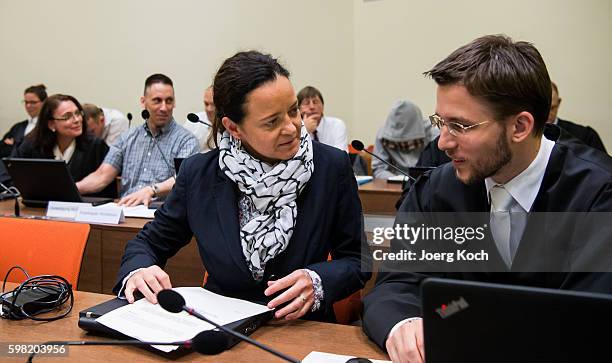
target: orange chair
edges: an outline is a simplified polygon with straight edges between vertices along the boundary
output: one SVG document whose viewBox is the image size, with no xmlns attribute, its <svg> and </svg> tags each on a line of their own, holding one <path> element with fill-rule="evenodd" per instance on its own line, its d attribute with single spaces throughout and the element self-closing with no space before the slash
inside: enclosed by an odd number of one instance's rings
<svg viewBox="0 0 612 363">
<path fill-rule="evenodd" d="M 84 251 L 90 230 L 90 224 L 15 218 L 0 218 L 0 280 L 3 280 L 8 270 L 17 264 L 27 270 L 30 276 L 45 275 L 58 275 L 66 279 L 76 290 Z M 25 280 L 25 276 L 19 269 L 14 269 L 6 281 L 21 283 Z"/>
<path fill-rule="evenodd" d="M 373 175 L 372 172 L 372 159 L 371 155 L 363 151 L 360 152 L 353 148 L 351 144 L 348 145 L 348 150 L 349 154 L 357 154 L 362 157 L 365 161 L 367 166 L 367 175 Z M 365 149 L 370 152 L 373 152 L 374 146 L 375 145 L 368 145 Z"/>
</svg>

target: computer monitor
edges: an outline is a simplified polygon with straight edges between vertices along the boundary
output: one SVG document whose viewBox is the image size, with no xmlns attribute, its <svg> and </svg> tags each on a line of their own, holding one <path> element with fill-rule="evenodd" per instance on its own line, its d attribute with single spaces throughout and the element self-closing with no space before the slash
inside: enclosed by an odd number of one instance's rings
<svg viewBox="0 0 612 363">
<path fill-rule="evenodd" d="M 609 330 L 612 325 L 612 295 L 508 285 L 431 278 L 424 280 L 421 288 L 422 293 L 425 352 L 427 363 L 434 363 L 454 361 L 459 362 L 553 362 L 600 361 L 609 354 Z"/>
</svg>

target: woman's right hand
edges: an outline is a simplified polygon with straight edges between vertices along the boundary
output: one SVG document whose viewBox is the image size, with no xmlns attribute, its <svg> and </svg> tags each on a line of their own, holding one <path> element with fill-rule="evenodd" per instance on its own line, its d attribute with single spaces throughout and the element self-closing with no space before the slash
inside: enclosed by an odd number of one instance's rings
<svg viewBox="0 0 612 363">
<path fill-rule="evenodd" d="M 140 270 L 129 278 L 126 284 L 124 293 L 129 303 L 133 303 L 135 301 L 134 296 L 134 291 L 137 290 L 141 292 L 148 301 L 154 304 L 157 304 L 156 294 L 160 291 L 166 289 L 171 289 L 172 287 L 168 274 L 162 270 L 159 266 L 155 265 Z"/>
</svg>

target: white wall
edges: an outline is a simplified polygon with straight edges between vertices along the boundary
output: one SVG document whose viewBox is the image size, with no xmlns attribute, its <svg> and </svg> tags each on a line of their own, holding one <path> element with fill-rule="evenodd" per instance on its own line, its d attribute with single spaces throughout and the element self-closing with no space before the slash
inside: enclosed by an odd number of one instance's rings
<svg viewBox="0 0 612 363">
<path fill-rule="evenodd" d="M 155 0 L 99 1 L 73 0 L 38 0 L 18 1 L 0 0 L 0 132 L 5 132 L 12 124 L 26 117 L 20 100 L 26 86 L 44 82 L 52 93 L 62 92 L 76 96 L 79 100 L 138 114 L 140 97 L 145 77 L 154 72 L 164 72 L 174 80 L 177 98 L 176 119 L 183 121 L 187 112 L 202 110 L 201 92 L 210 82 L 221 61 L 239 50 L 257 48 L 279 57 L 291 72 L 296 90 L 308 84 L 319 87 L 325 96 L 327 114 L 338 116 L 347 122 L 350 138 L 361 138 L 367 143 L 373 143 L 375 133 L 384 120 L 391 104 L 401 98 L 411 99 L 421 107 L 424 114 L 433 113 L 435 85 L 421 74 L 458 47 L 484 34 L 505 33 L 514 38 L 533 42 L 543 54 L 552 77 L 558 83 L 563 102 L 559 116 L 594 126 L 612 151 L 612 124 L 607 122 L 612 90 L 612 3 L 607 0 L 472 1 L 352 0 L 183 0 L 171 2 Z"/>
<path fill-rule="evenodd" d="M 354 65 L 355 69 L 354 88 L 355 121 L 352 125 L 352 134 L 372 143 L 377 129 L 382 123 L 393 101 L 404 98 L 412 100 L 420 106 L 425 115 L 433 114 L 435 106 L 435 83 L 421 75 L 457 48 L 482 35 L 504 33 L 517 40 L 526 40 L 534 43 L 543 55 L 552 79 L 558 84 L 563 102 L 559 113 L 560 117 L 591 125 L 599 132 L 608 150 L 612 150 L 612 125 L 610 118 L 612 87 L 612 3 L 608 0 L 586 0 L 582 1 L 560 0 L 525 0 L 503 1 L 480 0 L 460 1 L 447 0 L 425 1 L 390 0 L 368 1 L 354 0 L 355 46 Z"/>
<path fill-rule="evenodd" d="M 26 118 L 22 103 L 23 91 L 27 86 L 43 82 L 48 88 L 49 94 L 61 92 L 73 95 L 81 102 L 90 102 L 139 115 L 139 99 L 142 93 L 145 77 L 160 71 L 173 79 L 177 99 L 176 120 L 184 121 L 188 112 L 203 110 L 202 92 L 210 83 L 221 62 L 239 50 L 258 49 L 278 56 L 291 73 L 296 91 L 308 83 L 321 89 L 329 105 L 329 111 L 348 119 L 353 119 L 352 91 L 353 87 L 353 3 L 349 1 L 217 0 L 182 0 L 178 1 L 132 0 L 127 1 L 41 0 L 16 1 L 0 0 L 0 100 L 0 130 L 3 134 L 14 123 Z M 315 9 L 317 13 L 316 19 L 305 17 Z"/>
</svg>

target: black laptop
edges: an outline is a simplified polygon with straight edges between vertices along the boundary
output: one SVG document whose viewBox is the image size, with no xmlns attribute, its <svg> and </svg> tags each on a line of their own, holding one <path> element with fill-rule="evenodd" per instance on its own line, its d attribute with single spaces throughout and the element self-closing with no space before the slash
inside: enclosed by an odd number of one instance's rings
<svg viewBox="0 0 612 363">
<path fill-rule="evenodd" d="M 82 197 L 79 193 L 65 162 L 60 160 L 43 159 L 2 158 L 7 171 L 11 177 L 13 185 L 18 189 L 21 194 L 23 203 L 28 206 L 35 207 L 45 207 L 49 201 L 80 202 L 99 204 L 112 201 L 112 198 L 86 197 Z"/>
<path fill-rule="evenodd" d="M 422 285 L 425 352 L 427 363 L 452 362 L 584 362 L 607 361 L 610 354 L 609 333 L 612 323 L 612 295 L 568 291 L 431 278 L 424 281 Z"/>
</svg>

